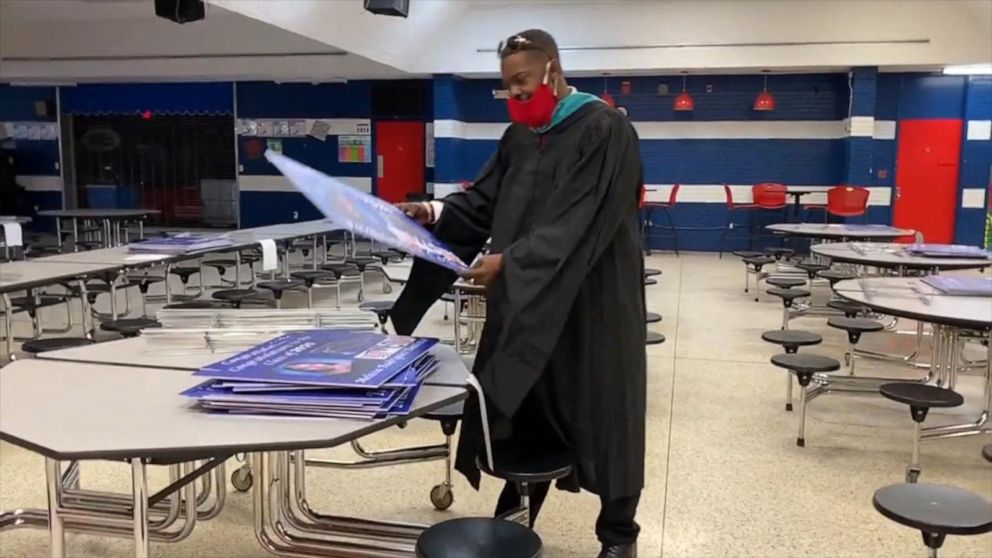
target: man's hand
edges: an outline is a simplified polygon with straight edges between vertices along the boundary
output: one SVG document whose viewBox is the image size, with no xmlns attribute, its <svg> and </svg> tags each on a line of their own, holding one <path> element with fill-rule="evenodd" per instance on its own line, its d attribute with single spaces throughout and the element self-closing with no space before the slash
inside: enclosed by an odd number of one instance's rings
<svg viewBox="0 0 992 558">
<path fill-rule="evenodd" d="M 495 280 L 502 270 L 502 254 L 494 254 L 485 256 L 473 267 L 461 274 L 463 278 L 470 281 L 475 284 L 484 286 L 488 289 Z"/>
<path fill-rule="evenodd" d="M 394 205 L 409 217 L 421 225 L 426 225 L 431 223 L 432 215 L 432 209 L 428 203 L 416 202 L 411 203 L 398 203 Z"/>
</svg>

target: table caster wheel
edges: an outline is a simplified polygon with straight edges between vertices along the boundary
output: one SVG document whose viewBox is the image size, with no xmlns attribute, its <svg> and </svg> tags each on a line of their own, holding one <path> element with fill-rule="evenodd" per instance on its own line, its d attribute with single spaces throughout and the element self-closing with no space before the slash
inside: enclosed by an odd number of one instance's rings
<svg viewBox="0 0 992 558">
<path fill-rule="evenodd" d="M 253 475 L 251 470 L 247 468 L 239 468 L 232 473 L 230 480 L 235 489 L 241 492 L 246 492 L 250 490 L 253 484 Z"/>
<path fill-rule="evenodd" d="M 454 498 L 453 493 L 450 487 L 444 484 L 439 484 L 432 488 L 430 495 L 431 501 L 435 508 L 440 511 L 447 510 L 453 503 Z"/>
</svg>

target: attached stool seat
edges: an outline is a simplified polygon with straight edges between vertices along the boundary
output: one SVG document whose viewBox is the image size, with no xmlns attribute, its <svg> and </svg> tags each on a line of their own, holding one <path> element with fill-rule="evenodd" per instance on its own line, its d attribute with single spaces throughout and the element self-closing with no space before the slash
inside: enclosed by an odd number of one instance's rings
<svg viewBox="0 0 992 558">
<path fill-rule="evenodd" d="M 347 258 L 345 261 L 346 263 L 355 265 L 363 273 L 365 272 L 368 266 L 373 265 L 380 263 L 380 259 L 375 257 L 363 256 L 357 256 L 359 257 Z"/>
<path fill-rule="evenodd" d="M 771 360 L 772 364 L 781 368 L 785 368 L 795 375 L 800 386 L 800 404 L 799 431 L 796 444 L 801 447 L 805 447 L 805 423 L 807 392 L 807 387 L 810 383 L 814 374 L 832 372 L 840 369 L 840 364 L 837 360 L 824 356 L 812 354 L 787 353 L 773 356 Z"/>
<path fill-rule="evenodd" d="M 812 292 L 804 289 L 792 288 L 773 288 L 766 291 L 769 294 L 781 298 L 783 303 L 782 324 L 781 328 L 784 330 L 788 329 L 788 324 L 790 317 L 790 310 L 793 306 L 796 299 L 810 297 Z"/>
<path fill-rule="evenodd" d="M 666 337 L 661 333 L 648 330 L 646 338 L 646 345 L 653 345 L 665 343 Z"/>
<path fill-rule="evenodd" d="M 414 554 L 418 558 L 540 558 L 542 554 L 542 541 L 534 531 L 523 525 L 502 519 L 494 518 L 458 518 L 436 524 L 425 530 L 417 540 Z"/>
<path fill-rule="evenodd" d="M 840 281 L 844 280 L 855 279 L 856 275 L 841 271 L 835 270 L 828 269 L 817 272 L 816 276 L 820 278 L 825 279 L 829 282 L 831 286 Z"/>
<path fill-rule="evenodd" d="M 482 471 L 491 476 L 516 483 L 523 484 L 552 481 L 569 475 L 572 470 L 572 461 L 569 455 L 562 451 L 545 451 L 535 452 L 522 450 L 514 444 L 503 442 L 494 442 L 492 451 L 494 462 L 493 467 L 489 468 L 484 458 L 480 456 L 477 460 L 477 465 Z"/>
<path fill-rule="evenodd" d="M 89 251 L 93 249 L 103 247 L 103 241 L 97 240 L 80 240 L 74 244 L 75 246 L 81 248 L 85 251 Z"/>
<path fill-rule="evenodd" d="M 805 271 L 810 281 L 811 281 L 816 277 L 818 273 L 825 271 L 829 269 L 828 265 L 811 262 L 798 262 L 796 267 Z"/>
<path fill-rule="evenodd" d="M 648 278 L 660 275 L 662 274 L 662 270 L 653 268 L 644 268 L 644 278 Z"/>
<path fill-rule="evenodd" d="M 360 304 L 359 309 L 362 310 L 374 312 L 377 316 L 383 333 L 386 333 L 386 324 L 388 321 L 390 313 L 393 308 L 395 301 L 389 300 L 380 300 L 378 301 L 370 301 Z"/>
<path fill-rule="evenodd" d="M 747 258 L 743 258 L 746 272 L 745 279 L 746 279 L 745 292 L 749 292 L 749 286 L 748 275 L 754 274 L 755 278 L 755 282 L 756 292 L 755 301 L 758 302 L 760 292 L 758 288 L 760 281 L 763 277 L 763 266 L 777 262 L 774 257 L 761 255 Z"/>
<path fill-rule="evenodd" d="M 349 263 L 338 263 L 334 264 L 325 264 L 320 266 L 322 270 L 329 271 L 335 274 L 336 278 L 340 279 L 343 277 L 359 277 L 361 274 L 361 270 L 357 265 Z"/>
<path fill-rule="evenodd" d="M 771 330 L 763 333 L 762 338 L 764 341 L 780 345 L 782 346 L 787 354 L 792 354 L 797 353 L 800 346 L 808 346 L 818 344 L 822 342 L 822 337 L 817 334 L 809 332 L 796 330 Z M 786 411 L 793 411 L 793 406 L 792 402 L 793 398 L 792 393 L 793 387 L 792 376 L 790 372 L 786 377 L 787 381 L 786 403 L 785 407 Z"/>
<path fill-rule="evenodd" d="M 849 375 L 853 376 L 855 371 L 854 358 L 856 345 L 859 341 L 862 334 L 868 332 L 875 332 L 883 330 L 884 326 L 880 323 L 874 320 L 864 318 L 830 317 L 827 322 L 828 326 L 846 331 L 848 336 L 848 350 L 845 356 L 846 362 L 849 368 Z"/>
<path fill-rule="evenodd" d="M 981 451 L 984 458 L 992 464 L 992 444 L 988 444 L 983 447 Z"/>
<path fill-rule="evenodd" d="M 126 338 L 136 337 L 142 329 L 151 328 L 158 328 L 162 326 L 157 320 L 145 318 L 135 318 L 131 319 L 120 319 L 101 323 L 100 329 L 104 331 L 116 332 Z"/>
<path fill-rule="evenodd" d="M 199 273 L 200 270 L 199 267 L 174 267 L 169 270 L 170 274 L 178 276 L 183 284 L 184 285 L 188 284 L 189 278 L 193 275 Z"/>
<path fill-rule="evenodd" d="M 784 257 L 787 259 L 794 255 L 795 251 L 791 248 L 781 247 L 770 247 L 765 249 L 765 253 L 772 255 L 776 261 L 780 260 Z"/>
<path fill-rule="evenodd" d="M 168 304 L 162 307 L 164 309 L 214 309 L 231 308 L 231 304 L 225 301 L 193 300 L 195 301 L 190 301 Z"/>
<path fill-rule="evenodd" d="M 309 288 L 313 286 L 316 282 L 323 280 L 331 281 L 336 279 L 335 273 L 327 270 L 312 270 L 310 271 L 300 271 L 291 273 L 291 278 L 301 280 Z"/>
<path fill-rule="evenodd" d="M 304 280 L 292 279 L 282 279 L 257 283 L 257 287 L 269 290 L 271 291 L 276 302 L 276 307 L 281 308 L 281 299 L 285 291 L 290 290 L 294 290 L 298 291 L 307 289 Z"/>
<path fill-rule="evenodd" d="M 662 321 L 662 315 L 652 312 L 646 312 L 646 323 L 657 323 Z"/>
<path fill-rule="evenodd" d="M 764 252 L 759 251 L 747 250 L 739 250 L 731 253 L 743 259 L 758 257 L 763 256 Z"/>
<path fill-rule="evenodd" d="M 237 260 L 233 259 L 215 259 L 202 262 L 207 266 L 216 269 L 220 277 L 224 277 L 228 267 L 232 268 L 237 265 Z"/>
<path fill-rule="evenodd" d="M 880 514 L 899 524 L 920 530 L 931 557 L 936 557 L 938 549 L 942 546 L 946 535 L 980 535 L 992 531 L 992 502 L 976 494 L 960 488 L 949 486 L 908 483 L 888 486 L 876 491 L 873 498 L 873 506 Z"/>
<path fill-rule="evenodd" d="M 773 277 L 765 279 L 767 284 L 784 289 L 788 289 L 794 287 L 804 286 L 807 282 L 798 278 L 790 277 Z"/>
<path fill-rule="evenodd" d="M 919 460 L 920 439 L 922 424 L 931 408 L 948 408 L 961 406 L 964 401 L 961 395 L 951 390 L 924 384 L 909 382 L 895 382 L 881 385 L 879 389 L 881 394 L 888 399 L 909 405 L 912 419 L 914 423 L 914 432 L 912 462 L 907 468 L 906 475 L 906 482 L 915 483 L 921 471 Z"/>
<path fill-rule="evenodd" d="M 227 301 L 235 308 L 240 308 L 242 303 L 249 300 L 257 300 L 259 297 L 259 292 L 253 289 L 230 289 L 226 290 L 222 290 L 212 293 L 212 297 L 218 300 Z"/>
<path fill-rule="evenodd" d="M 656 279 L 648 277 L 644 277 L 644 285 L 646 286 L 650 286 L 658 284 L 658 282 Z"/>
<path fill-rule="evenodd" d="M 840 311 L 848 318 L 855 318 L 860 314 L 867 312 L 867 308 L 860 304 L 852 301 L 844 300 L 831 300 L 826 303 L 827 307 Z"/>
<path fill-rule="evenodd" d="M 24 342 L 21 347 L 21 351 L 30 354 L 34 354 L 89 345 L 94 343 L 94 341 L 86 338 L 74 337 L 54 337 L 56 338 L 35 339 Z"/>
</svg>

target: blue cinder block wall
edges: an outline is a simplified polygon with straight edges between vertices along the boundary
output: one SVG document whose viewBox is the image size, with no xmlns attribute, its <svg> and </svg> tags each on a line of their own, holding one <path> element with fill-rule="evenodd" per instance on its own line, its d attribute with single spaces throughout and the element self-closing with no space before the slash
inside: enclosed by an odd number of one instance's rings
<svg viewBox="0 0 992 558">
<path fill-rule="evenodd" d="M 8 138 L 0 140 L 0 148 L 6 154 L 13 156 L 18 183 L 27 188 L 27 195 L 30 206 L 39 210 L 62 208 L 61 170 L 59 164 L 59 141 L 57 137 L 52 139 Z M 57 91 L 55 87 L 16 87 L 0 83 L 0 123 L 53 124 L 58 118 L 54 111 Z M 38 103 L 52 109 L 45 114 L 39 114 L 37 108 Z M 37 221 L 34 226 L 42 226 L 45 224 Z"/>
</svg>

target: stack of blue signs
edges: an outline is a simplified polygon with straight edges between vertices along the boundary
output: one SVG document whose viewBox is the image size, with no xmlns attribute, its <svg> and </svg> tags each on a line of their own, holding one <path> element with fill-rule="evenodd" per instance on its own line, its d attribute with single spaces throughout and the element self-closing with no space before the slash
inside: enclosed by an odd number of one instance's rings
<svg viewBox="0 0 992 558">
<path fill-rule="evenodd" d="M 969 296 L 992 297 L 992 277 L 974 276 L 942 276 L 933 275 L 922 278 L 922 282 L 936 289 L 945 295 L 954 296 Z"/>
<path fill-rule="evenodd" d="M 913 244 L 906 247 L 905 250 L 912 255 L 918 256 L 929 257 L 968 258 L 982 259 L 985 258 L 992 258 L 992 253 L 977 246 L 963 245 L 933 244 Z"/>
<path fill-rule="evenodd" d="M 203 410 L 240 414 L 268 414 L 369 420 L 407 413 L 424 379 L 437 368 L 438 362 L 429 350 L 438 340 L 377 334 L 372 332 L 322 329 L 293 332 L 271 340 L 224 360 L 205 367 L 194 374 L 209 379 L 181 394 L 196 401 Z"/>
<path fill-rule="evenodd" d="M 225 236 L 214 234 L 210 235 L 189 233 L 181 233 L 170 236 L 153 238 L 128 244 L 128 251 L 136 253 L 151 253 L 171 255 L 182 255 L 189 253 L 228 247 L 232 245 L 231 240 Z"/>
</svg>

